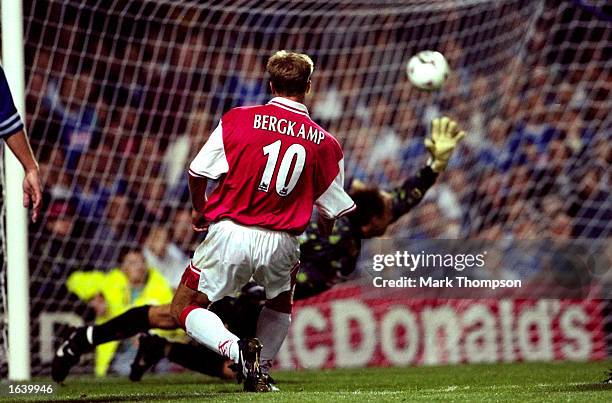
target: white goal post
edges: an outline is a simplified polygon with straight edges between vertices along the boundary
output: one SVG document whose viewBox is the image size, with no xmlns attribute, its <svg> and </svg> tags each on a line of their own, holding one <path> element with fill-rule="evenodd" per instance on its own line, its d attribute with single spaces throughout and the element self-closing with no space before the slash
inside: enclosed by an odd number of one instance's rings
<svg viewBox="0 0 612 403">
<path fill-rule="evenodd" d="M 30 379 L 30 353 L 29 308 L 27 220 L 27 211 L 22 204 L 22 184 L 24 173 L 18 160 L 5 145 L 4 160 L 5 170 L 6 243 L 7 297 L 6 323 L 8 330 L 8 358 L 9 380 L 22 381 Z M 25 116 L 25 81 L 22 0 L 2 0 L 1 8 L 2 30 L 2 55 L 3 67 L 10 85 L 15 104 L 21 116 Z"/>
</svg>

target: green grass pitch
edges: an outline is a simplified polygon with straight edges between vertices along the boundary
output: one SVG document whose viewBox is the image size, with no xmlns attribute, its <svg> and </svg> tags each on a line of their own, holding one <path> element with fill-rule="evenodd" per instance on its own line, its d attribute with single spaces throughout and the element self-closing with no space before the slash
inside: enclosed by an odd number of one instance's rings
<svg viewBox="0 0 612 403">
<path fill-rule="evenodd" d="M 612 401 L 612 387 L 600 384 L 607 370 L 612 365 L 610 361 L 589 363 L 533 363 L 396 368 L 377 368 L 342 370 L 275 372 L 281 392 L 276 393 L 258 394 L 244 393 L 238 384 L 220 381 L 193 373 L 147 376 L 139 383 L 131 383 L 128 379 L 112 377 L 101 379 L 90 377 L 70 377 L 64 386 L 58 388 L 53 397 L 40 398 L 45 401 L 156 402 L 178 401 L 185 402 L 207 401 L 222 402 L 338 402 L 457 401 L 529 401 L 540 402 L 583 401 L 587 402 Z"/>
</svg>

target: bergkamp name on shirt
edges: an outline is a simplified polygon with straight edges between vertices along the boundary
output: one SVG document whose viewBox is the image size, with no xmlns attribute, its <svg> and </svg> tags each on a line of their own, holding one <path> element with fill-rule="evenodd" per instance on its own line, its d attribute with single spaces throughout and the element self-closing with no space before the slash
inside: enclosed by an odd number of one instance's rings
<svg viewBox="0 0 612 403">
<path fill-rule="evenodd" d="M 318 144 L 322 141 L 325 136 L 323 132 L 314 127 L 300 123 L 289 120 L 284 118 L 278 119 L 276 116 L 255 114 L 254 117 L 253 128 L 263 130 L 276 132 L 285 135 L 295 137 L 300 137 Z"/>
</svg>

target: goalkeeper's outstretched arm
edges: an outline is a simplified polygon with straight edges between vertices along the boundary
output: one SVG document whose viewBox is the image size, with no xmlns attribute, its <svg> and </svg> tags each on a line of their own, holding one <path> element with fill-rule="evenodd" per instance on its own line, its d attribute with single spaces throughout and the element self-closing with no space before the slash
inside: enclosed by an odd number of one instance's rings
<svg viewBox="0 0 612 403">
<path fill-rule="evenodd" d="M 416 175 L 407 179 L 402 185 L 391 192 L 392 216 L 392 223 L 408 212 L 421 201 L 426 192 L 433 186 L 438 176 L 446 167 L 456 147 L 461 140 L 465 136 L 465 132 L 459 129 L 458 124 L 453 120 L 447 117 L 433 119 L 431 127 L 431 137 L 425 139 L 425 145 L 430 155 L 427 165 L 420 170 Z"/>
</svg>

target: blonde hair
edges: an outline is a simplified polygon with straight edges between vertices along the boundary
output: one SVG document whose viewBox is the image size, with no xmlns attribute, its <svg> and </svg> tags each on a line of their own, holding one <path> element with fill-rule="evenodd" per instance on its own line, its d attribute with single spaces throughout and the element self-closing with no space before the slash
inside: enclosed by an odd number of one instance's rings
<svg viewBox="0 0 612 403">
<path fill-rule="evenodd" d="M 311 58 L 305 54 L 280 50 L 273 54 L 269 59 L 266 67 L 275 92 L 280 95 L 291 96 L 298 96 L 306 93 L 311 76 L 314 70 L 314 64 Z"/>
</svg>

